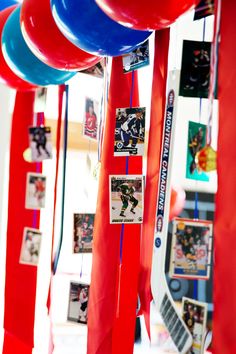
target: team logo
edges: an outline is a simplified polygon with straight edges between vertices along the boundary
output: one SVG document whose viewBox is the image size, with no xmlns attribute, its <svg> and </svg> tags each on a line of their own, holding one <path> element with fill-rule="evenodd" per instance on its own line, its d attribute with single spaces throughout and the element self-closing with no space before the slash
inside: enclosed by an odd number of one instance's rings
<svg viewBox="0 0 236 354">
<path fill-rule="evenodd" d="M 161 232 L 162 231 L 163 223 L 163 217 L 159 215 L 157 218 L 156 226 L 157 232 Z"/>
<path fill-rule="evenodd" d="M 172 90 L 169 92 L 168 99 L 168 103 L 167 101 L 168 106 L 173 106 L 174 100 L 175 95 L 174 90 Z"/>
<path fill-rule="evenodd" d="M 156 248 L 159 248 L 161 245 L 161 240 L 158 236 L 155 240 L 155 244 Z"/>
<path fill-rule="evenodd" d="M 123 147 L 123 143 L 122 142 L 118 142 L 117 144 L 117 148 L 120 149 L 124 148 Z"/>
</svg>

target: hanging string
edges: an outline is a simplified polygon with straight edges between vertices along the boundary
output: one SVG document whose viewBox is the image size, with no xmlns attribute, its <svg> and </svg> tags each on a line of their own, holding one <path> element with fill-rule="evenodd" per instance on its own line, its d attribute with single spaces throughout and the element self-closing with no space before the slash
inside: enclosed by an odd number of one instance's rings
<svg viewBox="0 0 236 354">
<path fill-rule="evenodd" d="M 118 319 L 119 315 L 120 293 L 121 276 L 122 266 L 123 250 L 124 232 L 124 225 L 123 223 L 121 227 L 120 242 L 120 262 L 119 266 L 118 285 L 118 296 L 117 307 L 116 316 Z M 131 81 L 130 100 L 130 108 L 132 108 L 133 104 L 134 83 L 134 76 L 135 74 L 133 70 L 132 72 Z M 128 175 L 129 167 L 129 156 L 126 156 L 126 163 L 125 174 Z"/>
<path fill-rule="evenodd" d="M 65 193 L 66 173 L 67 152 L 68 138 L 68 111 L 69 91 L 69 87 L 67 84 L 65 89 L 66 95 L 65 115 L 64 126 L 64 134 L 63 155 L 63 163 L 62 184 L 62 191 L 61 212 L 61 218 L 60 235 L 59 244 L 56 253 L 53 265 L 53 274 L 55 274 L 57 269 L 58 264 L 62 245 L 63 240 L 64 222 L 65 201 Z"/>
<path fill-rule="evenodd" d="M 213 112 L 214 98 L 216 93 L 217 83 L 217 77 L 218 57 L 219 47 L 220 29 L 221 7 L 221 0 L 217 0 L 217 12 L 215 13 L 214 34 L 212 45 L 211 55 L 210 74 L 209 100 L 209 114 L 207 130 L 207 145 L 211 145 L 212 137 L 212 126 Z"/>
</svg>

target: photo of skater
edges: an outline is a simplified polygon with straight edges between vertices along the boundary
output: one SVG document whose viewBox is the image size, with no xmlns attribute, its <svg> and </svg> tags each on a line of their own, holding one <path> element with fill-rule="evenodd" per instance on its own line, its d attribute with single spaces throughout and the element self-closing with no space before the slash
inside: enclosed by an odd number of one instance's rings
<svg viewBox="0 0 236 354">
<path fill-rule="evenodd" d="M 114 156 L 128 156 L 133 155 L 140 156 L 144 155 L 145 129 L 145 115 L 146 111 L 145 107 L 138 107 L 134 108 L 116 108 L 116 124 L 115 131 L 114 152 Z"/>
<path fill-rule="evenodd" d="M 214 0 L 201 0 L 199 4 L 197 5 L 195 9 L 194 20 L 198 20 L 206 17 L 210 15 L 214 15 Z"/>
<path fill-rule="evenodd" d="M 182 317 L 190 332 L 193 338 L 193 342 L 191 347 L 187 354 L 204 354 L 204 341 L 206 329 L 207 313 L 207 304 L 202 302 L 197 301 L 189 298 L 183 297 L 182 302 Z"/>
<path fill-rule="evenodd" d="M 22 244 L 20 258 L 19 262 L 23 264 L 36 265 L 38 264 L 40 251 L 41 242 L 42 234 L 39 230 L 25 227 L 24 230 Z"/>
<path fill-rule="evenodd" d="M 69 303 L 68 312 L 68 318 L 67 316 L 68 321 L 71 321 L 79 323 L 86 324 L 87 322 L 87 313 L 89 294 L 89 285 L 80 283 L 71 282 L 70 285 Z"/>
<path fill-rule="evenodd" d="M 52 159 L 52 149 L 51 132 L 51 128 L 49 127 L 45 127 L 39 126 L 41 127 L 30 127 L 29 130 L 29 140 L 31 151 L 31 155 L 32 161 L 37 162 L 44 161 L 42 160 L 48 159 Z"/>
<path fill-rule="evenodd" d="M 143 217 L 143 176 L 138 176 L 134 175 L 124 176 L 119 175 L 115 176 L 110 176 L 110 223 L 142 223 Z"/>
<path fill-rule="evenodd" d="M 138 47 L 135 49 L 130 53 L 123 55 L 122 59 L 123 63 L 123 69 L 124 73 L 127 73 L 131 71 L 136 70 L 142 67 L 149 65 L 150 62 L 149 57 L 149 41 L 147 40 Z"/>
<path fill-rule="evenodd" d="M 189 219 L 184 219 L 176 218 L 173 222 L 173 231 L 171 253 L 171 258 L 170 273 L 172 277 L 190 278 L 199 279 L 209 279 L 210 275 L 211 249 L 212 249 L 212 231 L 213 227 L 212 222 L 203 220 L 197 221 Z"/>
<path fill-rule="evenodd" d="M 92 139 L 97 140 L 98 136 L 98 109 L 99 105 L 98 102 L 90 98 L 86 98 L 85 103 L 85 116 L 83 126 L 83 134 L 84 136 Z"/>
<path fill-rule="evenodd" d="M 94 224 L 95 214 L 83 213 L 77 213 L 75 214 L 74 215 L 74 238 L 73 253 L 85 253 L 92 252 L 93 232 L 94 228 Z"/>
<path fill-rule="evenodd" d="M 29 173 L 27 174 L 26 187 L 26 201 L 25 205 L 26 209 L 40 209 L 45 207 L 45 203 L 46 183 L 46 178 L 44 175 L 35 173 Z"/>
</svg>

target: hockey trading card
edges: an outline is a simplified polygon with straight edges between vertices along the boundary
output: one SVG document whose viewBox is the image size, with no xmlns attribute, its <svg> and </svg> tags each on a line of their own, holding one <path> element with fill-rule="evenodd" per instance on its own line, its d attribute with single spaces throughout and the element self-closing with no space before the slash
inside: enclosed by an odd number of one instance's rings
<svg viewBox="0 0 236 354">
<path fill-rule="evenodd" d="M 191 347 L 187 354 L 204 354 L 204 341 L 206 332 L 207 310 L 207 304 L 202 302 L 196 301 L 190 298 L 182 297 L 182 317 L 188 328 L 193 338 L 193 342 Z"/>
<path fill-rule="evenodd" d="M 210 42 L 184 40 L 183 43 L 182 64 L 181 68 L 180 87 L 179 94 L 180 96 L 208 98 L 209 87 L 210 79 L 210 66 L 211 46 Z"/>
<path fill-rule="evenodd" d="M 52 148 L 51 131 L 51 127 L 38 126 L 36 127 L 30 127 L 29 130 L 29 140 L 32 158 L 32 161 L 37 162 L 44 161 L 42 160 L 48 159 L 52 159 Z"/>
<path fill-rule="evenodd" d="M 189 121 L 188 130 L 188 138 L 186 166 L 186 178 L 195 180 L 204 181 L 209 181 L 209 177 L 208 174 L 201 170 L 198 164 L 197 158 L 198 154 L 199 151 L 206 146 L 206 125 L 199 123 Z"/>
<path fill-rule="evenodd" d="M 90 75 L 99 78 L 103 78 L 104 74 L 105 59 L 102 59 L 102 60 L 93 66 L 79 72 L 82 73 L 88 74 Z"/>
<path fill-rule="evenodd" d="M 94 229 L 94 224 L 95 214 L 83 213 L 74 214 L 74 239 L 73 252 L 76 253 L 87 253 L 92 252 L 93 233 Z"/>
<path fill-rule="evenodd" d="M 184 219 L 176 218 L 173 222 L 173 229 L 171 253 L 170 275 L 173 277 L 183 278 L 204 279 L 209 279 L 210 275 L 211 252 L 212 248 L 212 240 L 213 224 L 209 221 L 197 221 L 189 219 Z"/>
<path fill-rule="evenodd" d="M 147 40 L 138 47 L 135 49 L 130 53 L 123 55 L 122 59 L 123 63 L 123 69 L 124 73 L 127 73 L 145 66 L 149 65 L 150 62 L 149 57 L 149 41 Z"/>
<path fill-rule="evenodd" d="M 41 242 L 42 234 L 39 230 L 25 227 L 24 230 L 22 244 L 20 256 L 20 263 L 32 265 L 37 265 L 38 263 L 40 251 Z"/>
<path fill-rule="evenodd" d="M 111 175 L 110 178 L 110 221 L 111 224 L 116 223 L 116 224 L 125 223 L 131 223 L 133 224 L 142 223 L 143 219 L 143 193 L 144 189 L 143 182 L 143 175 Z"/>
<path fill-rule="evenodd" d="M 201 0 L 199 4 L 197 5 L 195 9 L 194 20 L 198 20 L 206 17 L 210 15 L 214 15 L 214 0 Z"/>
<path fill-rule="evenodd" d="M 98 136 L 98 115 L 99 105 L 97 101 L 87 97 L 85 101 L 85 112 L 83 126 L 83 135 L 88 138 L 95 140 L 97 140 Z"/>
<path fill-rule="evenodd" d="M 69 301 L 68 312 L 68 318 L 67 316 L 68 321 L 78 322 L 79 323 L 86 324 L 87 322 L 87 313 L 89 294 L 89 285 L 87 284 L 78 283 L 74 282 L 71 282 L 70 285 Z"/>
<path fill-rule="evenodd" d="M 146 107 L 139 107 L 137 108 L 116 108 L 116 125 L 115 129 L 114 150 L 114 156 L 128 156 L 132 155 L 139 156 L 144 156 L 145 138 L 145 121 Z"/>
<path fill-rule="evenodd" d="M 45 202 L 46 182 L 46 177 L 41 174 L 33 173 L 28 173 L 27 175 L 26 188 L 26 201 L 25 205 L 26 209 L 40 209 L 45 207 Z"/>
<path fill-rule="evenodd" d="M 45 87 L 40 87 L 38 88 L 37 88 L 35 97 L 34 110 L 35 113 L 44 112 L 45 112 L 46 107 L 47 93 L 47 88 Z"/>
</svg>

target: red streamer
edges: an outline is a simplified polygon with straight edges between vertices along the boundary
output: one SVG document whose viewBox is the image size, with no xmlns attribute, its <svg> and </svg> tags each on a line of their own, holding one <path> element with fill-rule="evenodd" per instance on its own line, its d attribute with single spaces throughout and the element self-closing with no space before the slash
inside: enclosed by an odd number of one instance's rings
<svg viewBox="0 0 236 354">
<path fill-rule="evenodd" d="M 235 18 L 236 14 L 236 5 L 235 1 L 227 0 L 222 0 L 221 25 L 221 36 L 219 56 L 219 76 L 218 85 L 219 113 L 218 157 L 217 163 L 218 177 L 218 190 L 216 200 L 216 208 L 214 238 L 215 255 L 214 262 L 214 294 L 213 335 L 213 352 L 216 354 L 232 354 L 236 352 L 236 344 L 234 318 L 236 311 L 236 259 L 235 255 L 236 213 L 235 205 L 236 187 L 235 181 L 236 177 L 236 150 L 233 145 L 236 138 L 236 127 L 235 123 L 236 109 L 233 97 L 234 93 L 236 78 L 236 49 L 234 44 L 234 40 L 236 36 Z"/>
<path fill-rule="evenodd" d="M 123 75 L 122 62 L 122 58 L 118 57 L 113 59 L 112 72 L 110 87 L 107 116 L 101 162 L 101 170 L 94 235 L 93 261 L 88 314 L 88 349 L 87 354 L 131 354 L 133 350 L 137 297 L 137 292 L 140 250 L 140 225 L 125 225 L 123 248 L 122 267 L 120 283 L 118 284 L 119 264 L 119 251 L 120 243 L 121 225 L 111 225 L 109 222 L 109 175 L 114 174 L 126 174 L 126 157 L 114 157 L 113 154 L 116 108 L 130 107 L 131 78 L 131 74 Z M 142 157 L 129 157 L 129 174 L 141 174 Z M 137 74 L 135 73 L 135 81 L 133 95 L 133 107 L 138 106 Z M 117 307 L 118 289 L 120 285 L 119 298 L 120 304 Z M 119 307 L 119 318 L 116 318 L 116 308 Z"/>
<path fill-rule="evenodd" d="M 152 261 L 153 245 L 155 223 L 156 205 L 158 187 L 160 160 L 160 155 L 162 140 L 162 136 L 166 94 L 166 85 L 168 61 L 169 35 L 169 29 L 164 29 L 155 33 L 155 46 L 154 69 L 152 91 L 151 116 L 148 148 L 147 161 L 148 161 L 147 168 L 144 217 L 142 232 L 141 247 L 141 269 L 139 277 L 139 293 L 141 304 L 140 312 L 144 314 L 146 326 L 150 338 L 150 303 L 152 298 L 150 282 Z"/>
<path fill-rule="evenodd" d="M 6 269 L 5 300 L 5 309 L 4 326 L 5 330 L 3 354 L 17 353 L 18 354 L 25 354 L 32 353 L 32 349 L 34 345 L 34 328 L 37 267 L 28 265 L 20 264 L 19 262 L 24 226 L 32 227 L 33 217 L 34 211 L 25 209 L 26 177 L 27 172 L 36 172 L 36 164 L 31 164 L 23 160 L 23 153 L 29 145 L 28 126 L 32 125 L 33 118 L 34 92 L 17 92 L 16 97 L 12 125 L 10 156 L 9 185 L 8 219 L 7 234 Z M 37 211 L 36 227 L 39 227 L 39 212 Z"/>
</svg>

